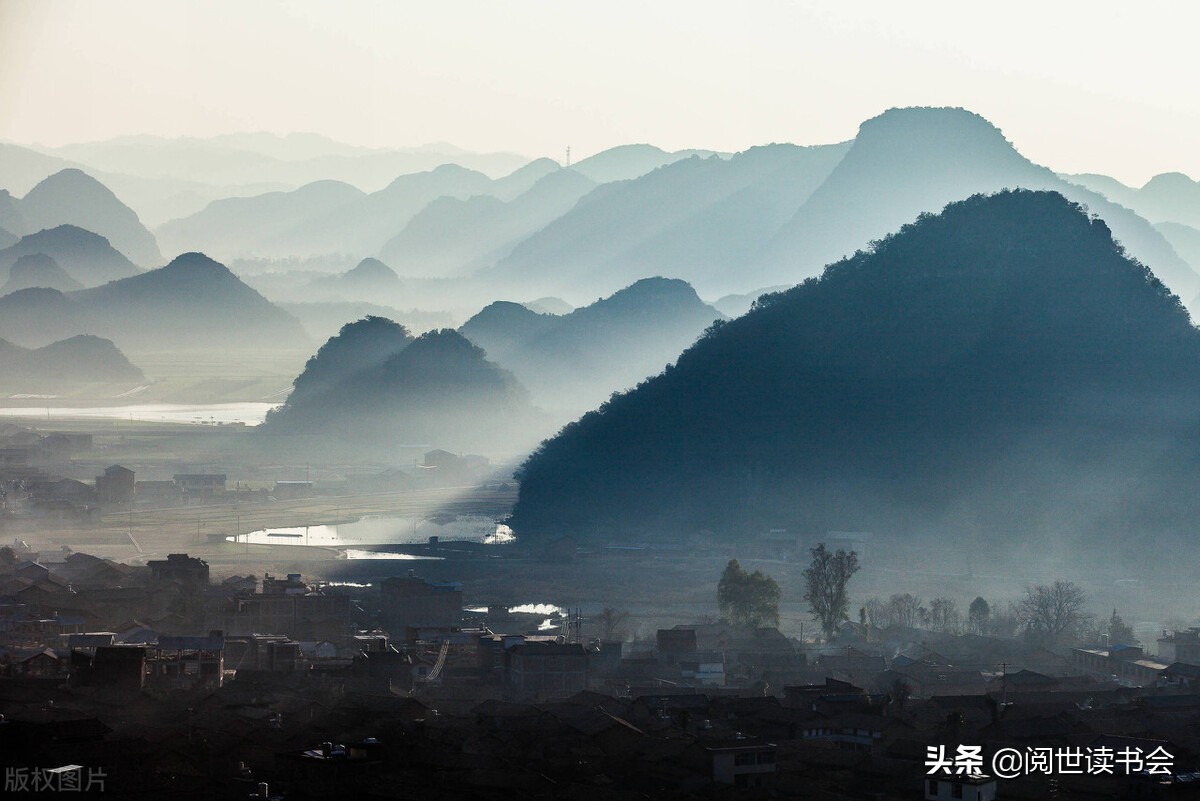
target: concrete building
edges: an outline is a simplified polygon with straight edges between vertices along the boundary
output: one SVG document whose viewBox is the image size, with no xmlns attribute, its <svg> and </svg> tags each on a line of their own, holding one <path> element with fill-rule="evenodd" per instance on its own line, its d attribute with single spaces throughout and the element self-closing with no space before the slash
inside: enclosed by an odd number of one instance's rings
<svg viewBox="0 0 1200 801">
<path fill-rule="evenodd" d="M 186 500 L 190 503 L 210 501 L 224 495 L 226 491 L 227 474 L 175 474 L 172 479 Z"/>
<path fill-rule="evenodd" d="M 421 629 L 451 629 L 460 627 L 462 618 L 462 586 L 456 582 L 426 582 L 411 571 L 407 577 L 392 577 L 384 580 L 380 586 L 381 622 L 394 639 L 409 639 L 409 633 Z"/>
<path fill-rule="evenodd" d="M 950 775 L 928 778 L 925 783 L 925 793 L 924 798 L 928 801 L 995 801 L 997 783 L 995 779 L 987 775 L 979 774 L 966 774 L 964 775 Z"/>
<path fill-rule="evenodd" d="M 582 645 L 527 641 L 505 649 L 504 688 L 509 695 L 516 698 L 566 698 L 587 688 L 588 653 Z"/>
<path fill-rule="evenodd" d="M 169 582 L 176 581 L 184 584 L 204 586 L 208 584 L 209 578 L 209 565 L 204 560 L 181 553 L 168 554 L 167 560 L 148 560 L 147 565 L 150 569 L 153 582 Z"/>
</svg>

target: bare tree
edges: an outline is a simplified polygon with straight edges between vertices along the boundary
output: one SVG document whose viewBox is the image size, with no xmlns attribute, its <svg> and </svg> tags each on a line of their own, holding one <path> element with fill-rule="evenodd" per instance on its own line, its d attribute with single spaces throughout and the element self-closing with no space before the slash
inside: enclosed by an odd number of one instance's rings
<svg viewBox="0 0 1200 801">
<path fill-rule="evenodd" d="M 892 624 L 911 628 L 916 626 L 921 619 L 922 613 L 922 599 L 909 593 L 893 594 L 890 598 L 888 604 L 888 612 Z"/>
<path fill-rule="evenodd" d="M 1026 588 L 1024 597 L 1017 606 L 1017 615 L 1028 636 L 1052 646 L 1074 640 L 1090 618 L 1083 610 L 1087 600 L 1086 593 L 1077 585 L 1072 582 L 1059 580 L 1050 585 L 1038 585 Z"/>
<path fill-rule="evenodd" d="M 953 600 L 943 597 L 937 597 L 930 601 L 927 618 L 930 629 L 937 632 L 954 633 L 958 631 L 960 624 L 960 616 L 957 606 Z"/>
<path fill-rule="evenodd" d="M 820 623 L 826 639 L 830 639 L 838 624 L 848 619 L 848 601 L 847 586 L 851 578 L 860 568 L 856 552 L 840 550 L 833 552 L 828 551 L 823 542 L 811 550 L 812 561 L 804 573 L 806 588 L 804 599 L 808 601 L 813 619 Z"/>
<path fill-rule="evenodd" d="M 621 626 L 629 616 L 628 612 L 606 607 L 597 617 L 596 619 L 602 629 L 602 635 L 601 640 L 604 642 L 610 642 L 616 639 Z"/>
</svg>

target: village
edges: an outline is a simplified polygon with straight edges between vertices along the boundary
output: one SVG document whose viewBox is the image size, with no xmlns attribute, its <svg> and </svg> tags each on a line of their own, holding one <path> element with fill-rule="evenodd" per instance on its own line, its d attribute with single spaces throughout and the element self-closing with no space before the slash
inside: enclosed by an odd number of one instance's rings
<svg viewBox="0 0 1200 801">
<path fill-rule="evenodd" d="M 354 490 L 313 480 L 277 478 L 272 486 L 253 487 L 215 471 L 177 469 L 169 479 L 137 480 L 134 470 L 106 459 L 82 432 L 40 432 L 9 425 L 1 452 L 6 532 L 18 532 L 0 553 L 0 743 L 7 795 L 69 788 L 132 798 L 170 793 L 183 798 L 320 798 L 347 792 L 362 798 L 656 797 L 955 798 L 1185 798 L 1200 795 L 1200 627 L 1165 631 L 1140 646 L 1127 626 L 1091 631 L 1094 642 L 1049 642 L 1001 625 L 1001 610 L 988 626 L 974 603 L 968 620 L 937 598 L 926 609 L 908 592 L 866 602 L 826 633 L 814 621 L 717 615 L 683 605 L 675 623 L 638 605 L 634 595 L 596 588 L 595 575 L 628 573 L 635 559 L 670 560 L 644 544 L 586 547 L 566 536 L 534 550 L 428 540 L 409 544 L 365 573 L 334 572 L 329 549 L 293 547 L 304 573 L 268 560 L 280 549 L 241 541 L 216 523 L 235 509 L 252 526 L 256 508 L 276 514 L 290 502 L 356 507 Z M 390 478 L 453 509 L 445 488 L 487 482 L 486 463 L 435 450 L 419 456 L 413 476 Z M 1061 770 L 1032 761 L 1017 775 L 996 776 L 990 760 L 1006 749 L 1139 754 L 1117 771 Z M 497 590 L 499 563 L 526 579 L 517 596 L 580 574 L 587 610 L 517 602 Z M 795 541 L 785 531 L 769 531 L 744 548 L 769 565 L 795 558 Z M 930 749 L 983 754 L 968 770 L 931 770 Z M 870 549 L 869 534 L 824 532 L 832 547 Z M 208 536 L 191 534 L 192 514 L 213 513 Z M 698 591 L 717 598 L 716 574 Z M 714 548 L 708 559 L 720 562 L 735 550 Z"/>
</svg>

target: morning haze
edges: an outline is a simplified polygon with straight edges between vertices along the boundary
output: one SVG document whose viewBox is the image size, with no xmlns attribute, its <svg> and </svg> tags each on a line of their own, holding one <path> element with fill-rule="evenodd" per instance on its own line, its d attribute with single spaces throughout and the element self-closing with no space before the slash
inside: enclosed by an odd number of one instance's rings
<svg viewBox="0 0 1200 801">
<path fill-rule="evenodd" d="M 7 795 L 49 789 L 210 799 L 401 798 L 1184 798 L 1194 782 L 1200 653 L 1196 528 L 1200 471 L 1200 189 L 1188 11 L 1011 4 L 986 14 L 952 4 L 759 4 L 748 10 L 707 4 L 497 5 L 0 2 L 0 760 Z M 996 755 L 1028 757 L 1016 773 Z"/>
</svg>

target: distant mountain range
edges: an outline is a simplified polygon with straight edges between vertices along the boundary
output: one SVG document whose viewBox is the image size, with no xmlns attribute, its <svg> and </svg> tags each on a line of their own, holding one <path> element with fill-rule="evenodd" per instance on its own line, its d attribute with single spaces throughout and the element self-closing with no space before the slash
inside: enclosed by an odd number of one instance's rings
<svg viewBox="0 0 1200 801">
<path fill-rule="evenodd" d="M 1177 223 L 1200 229 L 1200 183 L 1180 173 L 1165 173 L 1155 176 L 1140 188 L 1129 187 L 1110 177 L 1092 174 L 1064 175 L 1065 180 L 1084 186 L 1116 203 L 1131 209 L 1152 223 Z"/>
<path fill-rule="evenodd" d="M 284 405 L 270 414 L 261 431 L 265 446 L 354 460 L 394 459 L 398 446 L 441 447 L 461 452 L 514 453 L 530 446 L 547 428 L 545 420 L 532 407 L 525 392 L 513 376 L 485 359 L 483 351 L 452 330 L 432 331 L 412 340 L 401 326 L 381 318 L 369 318 L 347 325 L 321 348 L 295 382 L 295 390 Z"/>
<path fill-rule="evenodd" d="M 1155 539 L 1190 536 L 1200 505 L 1195 501 L 1200 427 L 1200 336 L 1179 301 L 1147 268 L 1127 258 L 1104 222 L 1055 193 L 1022 191 L 972 197 L 925 216 L 793 289 L 761 299 L 753 312 L 713 328 L 665 373 L 613 399 L 543 444 L 521 469 L 521 493 L 510 523 L 522 538 L 618 534 L 621 539 L 688 536 L 703 529 L 728 538 L 777 527 L 799 532 L 884 531 L 919 537 L 937 531 L 1011 555 L 1064 542 L 1089 544 L 1116 558 L 1146 546 L 1129 531 L 1155 531 Z"/>
<path fill-rule="evenodd" d="M 113 340 L 123 351 L 193 351 L 217 348 L 223 351 L 270 350 L 293 350 L 305 348 L 310 342 L 299 322 L 238 280 L 228 269 L 199 253 L 181 255 L 165 267 L 91 288 L 67 293 L 52 289 L 25 289 L 0 297 L 0 337 L 27 345 L 40 345 L 74 334 L 96 334 Z"/>
<path fill-rule="evenodd" d="M 773 235 L 797 210 L 843 158 L 847 144 L 807 148 L 790 145 L 773 145 L 752 149 L 729 158 L 695 156 L 670 163 L 636 179 L 605 184 L 583 198 L 571 210 L 519 244 L 484 277 L 499 287 L 518 286 L 532 292 L 553 292 L 576 298 L 604 294 L 648 275 L 671 275 L 685 278 L 703 292 L 745 291 L 742 273 L 746 265 L 754 263 Z"/>
<path fill-rule="evenodd" d="M 0 193 L 0 227 L 15 235 L 30 234 L 64 225 L 72 225 L 101 235 L 130 260 L 144 268 L 161 262 L 161 255 L 153 235 L 145 228 L 134 211 L 119 200 L 104 184 L 79 169 L 64 169 L 47 177 L 31 189 L 23 198 L 17 199 L 6 192 Z"/>
<path fill-rule="evenodd" d="M 80 335 L 35 349 L 26 349 L 0 339 L 0 391 L 32 393 L 66 392 L 86 384 L 101 383 L 131 383 L 145 380 L 144 374 L 127 359 L 110 340 L 92 336 Z"/>
<path fill-rule="evenodd" d="M 538 314 L 520 303 L 496 302 L 483 309 L 460 328 L 462 334 L 485 350 L 489 358 L 511 371 L 528 387 L 536 403 L 543 407 L 579 411 L 593 408 L 617 391 L 624 390 L 661 371 L 723 314 L 702 302 L 688 283 L 675 279 L 645 278 L 609 297 L 561 316 Z"/>
</svg>

